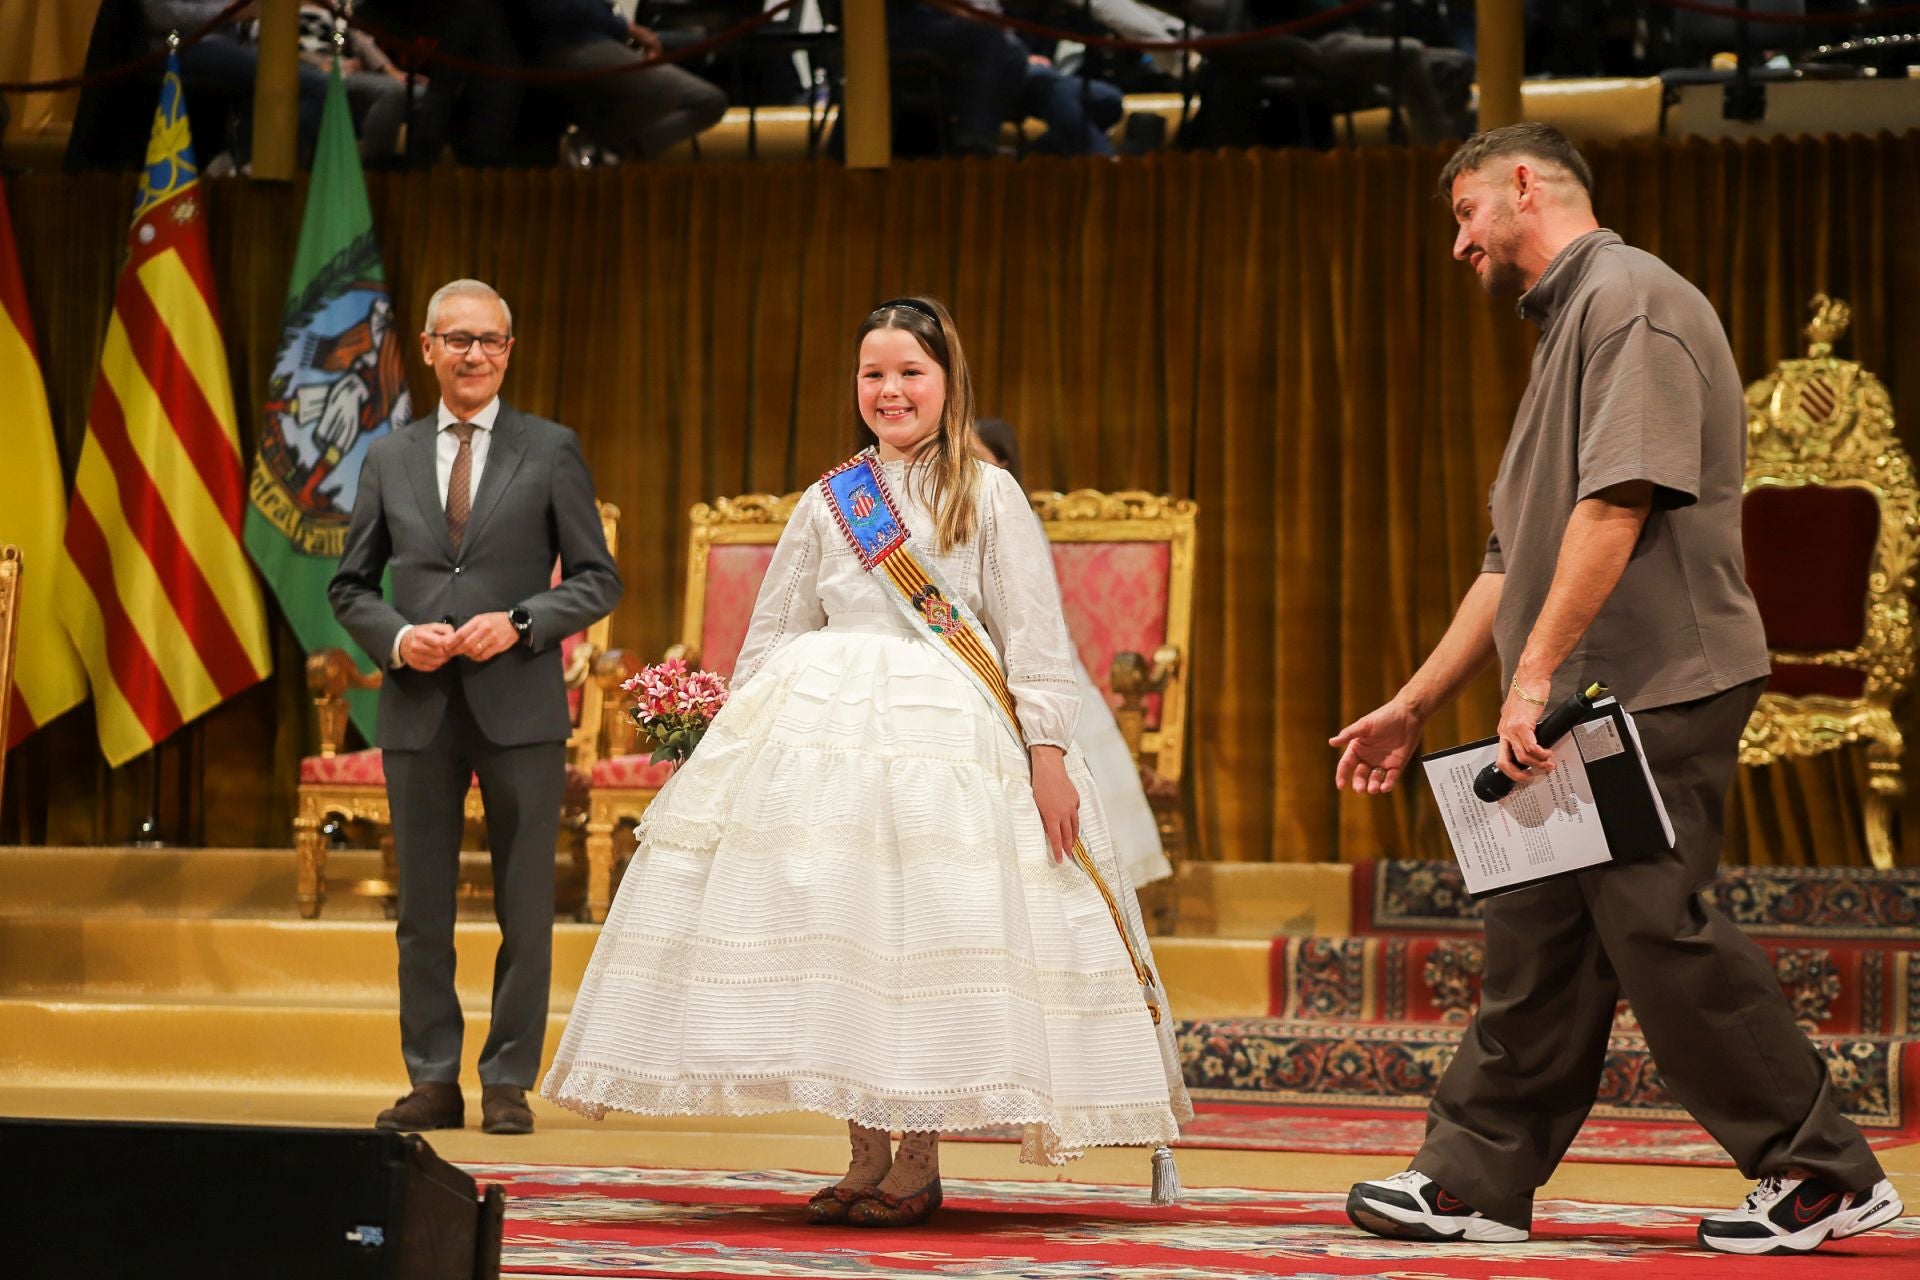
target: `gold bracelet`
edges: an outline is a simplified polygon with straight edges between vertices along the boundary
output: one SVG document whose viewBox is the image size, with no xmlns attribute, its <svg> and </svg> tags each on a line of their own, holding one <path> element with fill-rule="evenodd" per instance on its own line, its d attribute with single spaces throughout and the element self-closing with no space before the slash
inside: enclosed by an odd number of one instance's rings
<svg viewBox="0 0 1920 1280">
<path fill-rule="evenodd" d="M 1521 688 L 1516 676 L 1510 687 L 1511 692 L 1526 702 L 1538 706 L 1544 707 L 1548 705 L 1548 700 L 1544 698 L 1535 698 Z"/>
</svg>

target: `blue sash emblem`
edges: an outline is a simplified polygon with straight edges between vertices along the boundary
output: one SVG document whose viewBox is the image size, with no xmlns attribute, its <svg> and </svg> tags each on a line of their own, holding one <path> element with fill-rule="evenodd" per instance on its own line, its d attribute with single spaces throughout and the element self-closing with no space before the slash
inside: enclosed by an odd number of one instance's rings
<svg viewBox="0 0 1920 1280">
<path fill-rule="evenodd" d="M 822 483 L 835 517 L 854 546 L 864 568 L 869 570 L 907 540 L 908 533 L 898 517 L 890 497 L 870 455 L 862 454 L 824 477 Z"/>
</svg>

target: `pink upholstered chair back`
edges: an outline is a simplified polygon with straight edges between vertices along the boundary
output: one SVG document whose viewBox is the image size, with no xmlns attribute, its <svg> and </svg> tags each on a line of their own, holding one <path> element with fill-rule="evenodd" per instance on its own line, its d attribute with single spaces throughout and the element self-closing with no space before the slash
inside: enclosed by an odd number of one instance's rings
<svg viewBox="0 0 1920 1280">
<path fill-rule="evenodd" d="M 800 495 L 747 494 L 696 504 L 689 512 L 691 536 L 682 614 L 682 646 L 701 667 L 731 677 L 751 622 L 753 607 L 777 543 Z"/>
<path fill-rule="evenodd" d="M 754 604 L 774 550 L 773 544 L 712 544 L 707 553 L 707 584 L 701 624 L 701 666 L 731 677 L 751 620 Z"/>
<path fill-rule="evenodd" d="M 1069 631 L 1079 656 L 1097 686 L 1116 707 L 1120 699 L 1112 693 L 1109 673 L 1115 653 L 1127 651 L 1149 656 L 1167 641 L 1170 547 L 1167 542 L 1055 542 L 1052 551 Z M 1162 698 L 1156 693 L 1145 697 L 1148 729 L 1159 729 Z"/>
</svg>

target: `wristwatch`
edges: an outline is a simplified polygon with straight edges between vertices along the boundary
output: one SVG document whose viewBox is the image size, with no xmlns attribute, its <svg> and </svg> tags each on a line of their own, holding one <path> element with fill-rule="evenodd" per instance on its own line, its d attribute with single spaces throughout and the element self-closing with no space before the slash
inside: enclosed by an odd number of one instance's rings
<svg viewBox="0 0 1920 1280">
<path fill-rule="evenodd" d="M 517 605 L 508 611 L 508 620 L 518 634 L 518 642 L 531 649 L 533 617 L 528 609 L 522 605 Z"/>
</svg>

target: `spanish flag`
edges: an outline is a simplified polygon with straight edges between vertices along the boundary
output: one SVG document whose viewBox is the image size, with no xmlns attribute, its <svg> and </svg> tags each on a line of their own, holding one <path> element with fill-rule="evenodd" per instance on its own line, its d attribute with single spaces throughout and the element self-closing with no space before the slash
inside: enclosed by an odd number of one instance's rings
<svg viewBox="0 0 1920 1280">
<path fill-rule="evenodd" d="M 261 594 L 240 538 L 248 498 L 230 382 L 216 310 L 203 204 L 176 58 L 169 58 L 147 152 L 146 165 L 90 407 L 65 533 L 61 572 L 60 615 L 89 672 L 103 754 L 115 766 L 148 751 L 172 732 L 270 673 L 270 652 Z"/>
<path fill-rule="evenodd" d="M 18 544 L 22 554 L 18 624 L 12 687 L 6 724 L 8 747 L 87 697 L 86 674 L 55 612 L 56 575 L 66 514 L 65 488 L 48 404 L 39 367 L 8 207 L 0 188 L 0 388 L 6 388 L 7 408 L 0 422 L 0 543 Z"/>
</svg>

